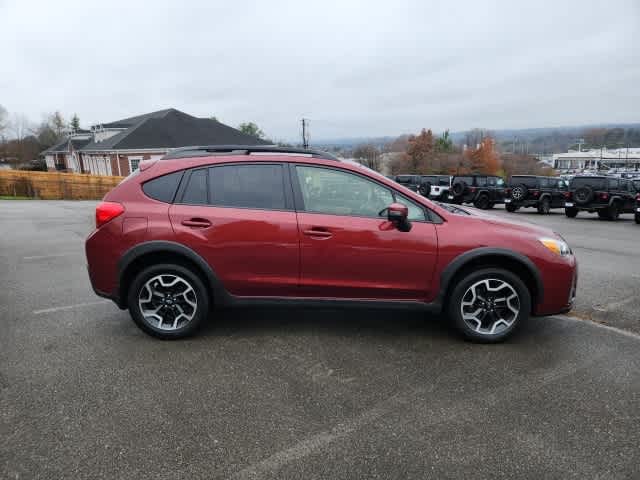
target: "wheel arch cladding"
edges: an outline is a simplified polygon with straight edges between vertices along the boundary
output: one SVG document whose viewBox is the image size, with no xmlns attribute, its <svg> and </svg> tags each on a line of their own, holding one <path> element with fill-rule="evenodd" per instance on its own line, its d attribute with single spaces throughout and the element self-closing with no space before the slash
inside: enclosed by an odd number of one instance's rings
<svg viewBox="0 0 640 480">
<path fill-rule="evenodd" d="M 228 300 L 228 295 L 221 282 L 209 264 L 196 252 L 181 244 L 168 241 L 151 241 L 134 246 L 123 255 L 118 263 L 119 282 L 117 302 L 121 307 L 125 307 L 128 290 L 136 274 L 144 268 L 151 265 L 162 263 L 177 263 L 192 269 L 201 279 L 210 293 L 211 299 L 217 304 L 226 304 Z"/>
<path fill-rule="evenodd" d="M 458 256 L 448 264 L 441 274 L 440 296 L 446 304 L 454 287 L 459 280 L 470 272 L 478 269 L 491 267 L 505 269 L 519 276 L 530 291 L 531 297 L 531 307 L 533 311 L 536 305 L 542 302 L 544 290 L 541 275 L 536 265 L 528 258 L 520 253 L 505 249 L 488 247 L 480 247 L 466 252 Z"/>
</svg>

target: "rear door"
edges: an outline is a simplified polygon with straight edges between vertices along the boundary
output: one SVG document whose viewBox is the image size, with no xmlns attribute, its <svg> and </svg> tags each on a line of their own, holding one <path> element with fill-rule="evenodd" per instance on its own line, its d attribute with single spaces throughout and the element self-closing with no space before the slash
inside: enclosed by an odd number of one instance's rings
<svg viewBox="0 0 640 480">
<path fill-rule="evenodd" d="M 296 294 L 299 271 L 299 247 L 297 221 L 286 166 L 278 163 L 262 163 L 248 164 L 243 162 L 196 169 L 188 172 L 178 193 L 176 201 L 170 208 L 170 216 L 177 240 L 199 253 L 209 264 L 230 293 L 240 296 L 287 296 Z"/>
<path fill-rule="evenodd" d="M 366 176 L 340 169 L 319 166 L 295 165 L 292 172 L 301 240 L 301 295 L 311 297 L 358 299 L 407 299 L 424 300 L 430 289 L 437 256 L 437 239 L 435 225 L 429 222 L 423 208 L 403 197 L 398 193 Z M 380 212 L 396 200 L 407 205 L 412 226 L 411 232 L 399 232 Z"/>
</svg>

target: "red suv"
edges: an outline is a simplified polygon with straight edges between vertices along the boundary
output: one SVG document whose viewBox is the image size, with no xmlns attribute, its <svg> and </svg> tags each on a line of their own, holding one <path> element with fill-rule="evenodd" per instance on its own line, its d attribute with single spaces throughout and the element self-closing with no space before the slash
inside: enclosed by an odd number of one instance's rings
<svg viewBox="0 0 640 480">
<path fill-rule="evenodd" d="M 509 221 L 450 205 L 437 204 L 367 168 L 317 151 L 264 147 L 220 146 L 177 149 L 161 160 L 141 162 L 140 169 L 107 194 L 96 210 L 96 229 L 85 242 L 89 273 L 96 294 L 112 299 L 122 309 L 128 308 L 135 323 L 145 332 L 161 338 L 179 338 L 196 332 L 214 307 L 281 303 L 325 306 L 360 305 L 418 309 L 433 313 L 446 312 L 453 324 L 468 339 L 483 342 L 501 342 L 531 315 L 548 315 L 571 310 L 577 279 L 576 259 L 560 235 L 537 226 Z"/>
</svg>

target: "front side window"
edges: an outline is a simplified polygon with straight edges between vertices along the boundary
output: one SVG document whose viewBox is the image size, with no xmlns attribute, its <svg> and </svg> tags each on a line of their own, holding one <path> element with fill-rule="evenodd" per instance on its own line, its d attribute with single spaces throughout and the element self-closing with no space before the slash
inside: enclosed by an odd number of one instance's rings
<svg viewBox="0 0 640 480">
<path fill-rule="evenodd" d="M 476 181 L 475 185 L 479 187 L 485 187 L 487 184 L 487 177 L 482 176 L 478 176 L 477 178 L 476 176 Z"/>
<path fill-rule="evenodd" d="M 317 167 L 296 166 L 296 170 L 304 203 L 305 211 L 309 212 L 352 216 L 379 217 L 379 212 L 393 203 L 393 197 L 390 190 L 374 182 L 352 173 Z"/>
<path fill-rule="evenodd" d="M 209 203 L 215 206 L 262 209 L 282 210 L 286 209 L 282 165 L 258 164 L 250 165 L 232 165 L 216 166 L 209 169 L 210 174 L 209 185 Z"/>
<path fill-rule="evenodd" d="M 611 189 L 618 189 L 619 182 L 618 179 L 608 179 L 608 188 Z"/>
<path fill-rule="evenodd" d="M 408 214 L 407 219 L 410 221 L 426 221 L 426 218 L 424 209 L 410 200 L 404 197 L 397 195 L 396 201 L 408 207 Z"/>
</svg>

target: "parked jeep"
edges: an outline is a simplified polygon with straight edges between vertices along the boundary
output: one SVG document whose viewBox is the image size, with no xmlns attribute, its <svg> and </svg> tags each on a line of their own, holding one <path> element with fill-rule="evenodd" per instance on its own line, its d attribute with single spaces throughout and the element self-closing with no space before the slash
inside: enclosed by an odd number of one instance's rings
<svg viewBox="0 0 640 480">
<path fill-rule="evenodd" d="M 419 190 L 419 193 L 428 198 L 441 201 L 446 199 L 449 193 L 452 177 L 448 175 L 422 175 L 422 184 Z"/>
<path fill-rule="evenodd" d="M 505 182 L 501 177 L 488 175 L 466 175 L 464 176 L 454 176 L 451 182 L 451 186 L 448 197 L 449 201 L 456 204 L 471 203 L 477 208 L 482 209 L 491 209 L 495 204 L 504 203 L 505 195 Z"/>
<path fill-rule="evenodd" d="M 568 196 L 568 185 L 565 180 L 555 177 L 551 177 L 527 175 L 515 175 L 511 177 L 506 193 L 505 207 L 508 212 L 514 212 L 521 208 L 536 208 L 540 214 L 548 214 L 552 208 L 563 208 L 565 205 L 566 196 Z"/>
<path fill-rule="evenodd" d="M 396 175 L 394 179 L 396 182 L 408 188 L 413 191 L 418 192 L 422 183 L 422 175 L 413 175 L 403 174 L 401 175 Z"/>
<path fill-rule="evenodd" d="M 587 176 L 581 175 L 573 178 L 570 183 L 569 195 L 565 205 L 565 213 L 567 217 L 572 218 L 576 217 L 580 211 L 596 212 L 601 219 L 617 220 L 621 213 L 637 213 L 636 198 L 638 191 L 637 186 L 630 180 L 613 177 L 601 176 Z"/>
</svg>

